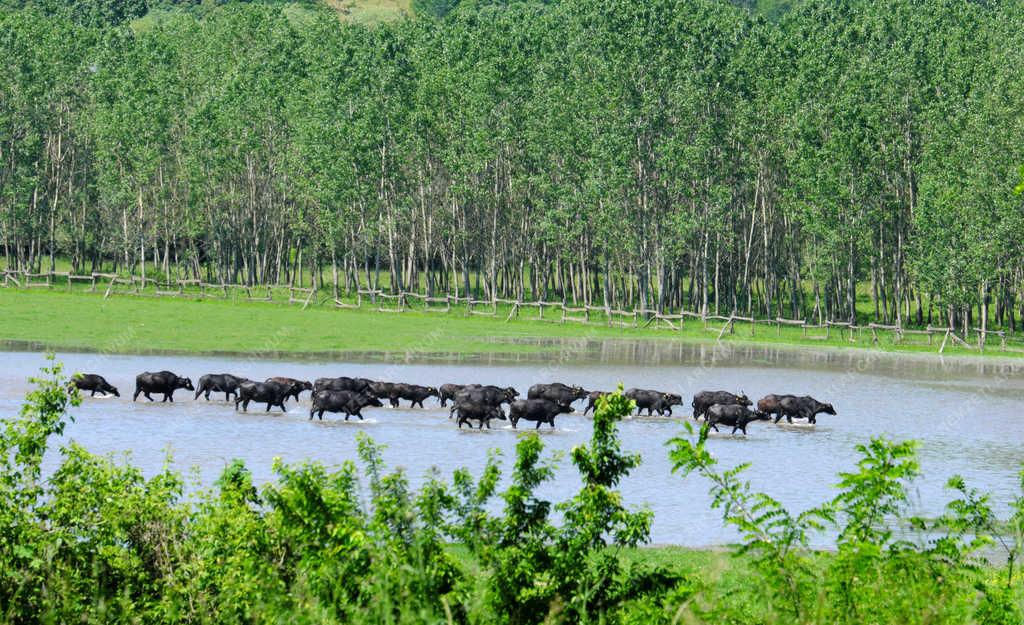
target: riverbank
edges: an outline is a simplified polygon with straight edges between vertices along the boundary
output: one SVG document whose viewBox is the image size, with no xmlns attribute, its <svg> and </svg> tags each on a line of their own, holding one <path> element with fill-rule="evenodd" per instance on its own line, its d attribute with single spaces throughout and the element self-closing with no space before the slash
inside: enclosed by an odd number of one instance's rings
<svg viewBox="0 0 1024 625">
<path fill-rule="evenodd" d="M 292 356 L 309 355 L 332 356 L 375 355 L 382 358 L 469 358 L 494 355 L 553 357 L 565 357 L 566 345 L 617 340 L 680 343 L 715 343 L 720 335 L 724 345 L 766 345 L 783 347 L 908 353 L 930 357 L 938 354 L 938 345 L 910 339 L 898 343 L 887 337 L 874 344 L 870 335 L 851 338 L 834 331 L 830 337 L 808 336 L 799 328 L 735 327 L 732 333 L 722 333 L 721 324 L 686 323 L 681 330 L 601 326 L 465 315 L 458 312 L 440 313 L 411 312 L 384 313 L 369 309 L 306 308 L 272 303 L 119 296 L 104 299 L 99 293 L 1 289 L 0 308 L 4 314 L 0 340 L 15 348 L 83 350 L 116 353 L 255 354 Z M 1024 352 L 991 349 L 983 353 L 950 343 L 942 355 L 1019 359 Z"/>
</svg>

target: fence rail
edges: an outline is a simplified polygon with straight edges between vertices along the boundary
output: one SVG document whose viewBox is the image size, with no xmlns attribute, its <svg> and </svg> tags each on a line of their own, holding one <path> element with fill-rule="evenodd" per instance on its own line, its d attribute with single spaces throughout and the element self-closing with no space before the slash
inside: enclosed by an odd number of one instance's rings
<svg viewBox="0 0 1024 625">
<path fill-rule="evenodd" d="M 571 305 L 563 301 L 528 301 L 496 298 L 490 299 L 405 292 L 392 293 L 377 289 L 359 289 L 348 296 L 349 301 L 331 295 L 321 300 L 317 289 L 282 285 L 254 286 L 209 282 L 193 279 L 165 281 L 97 272 L 81 275 L 64 272 L 31 273 L 22 271 L 1 270 L 0 287 L 27 289 L 43 288 L 72 290 L 74 283 L 89 283 L 86 291 L 95 293 L 105 286 L 104 299 L 116 294 L 142 297 L 205 298 L 299 305 L 303 311 L 313 305 L 327 304 L 344 309 L 375 308 L 377 312 L 391 313 L 416 312 L 449 313 L 461 310 L 464 315 L 495 317 L 505 315 L 500 307 L 508 307 L 507 321 L 517 319 L 614 327 L 668 329 L 681 332 L 690 320 L 702 323 L 702 329 L 716 335 L 717 340 L 736 332 L 736 323 L 746 324 L 752 338 L 758 325 L 774 326 L 779 337 L 784 327 L 800 328 L 803 337 L 812 340 L 831 340 L 833 331 L 855 344 L 864 332 L 870 332 L 870 345 L 878 345 L 886 341 L 896 344 L 908 343 L 908 337 L 926 337 L 926 346 L 933 346 L 935 337 L 943 337 L 937 352 L 942 353 L 951 342 L 969 350 L 985 351 L 991 337 L 998 338 L 1000 351 L 1024 352 L 1024 344 L 1017 348 L 1007 346 L 1011 331 L 972 327 L 961 335 L 955 329 L 942 327 L 908 328 L 898 324 L 869 323 L 861 325 L 849 322 L 831 321 L 815 324 L 804 319 L 758 318 L 735 315 L 713 315 L 684 310 L 657 310 L 644 307 L 628 310 L 596 305 Z"/>
</svg>

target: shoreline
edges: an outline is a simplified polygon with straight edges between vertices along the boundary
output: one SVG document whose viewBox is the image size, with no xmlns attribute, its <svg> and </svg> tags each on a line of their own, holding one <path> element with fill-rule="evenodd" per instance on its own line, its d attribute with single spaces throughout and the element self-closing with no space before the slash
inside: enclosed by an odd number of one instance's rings
<svg viewBox="0 0 1024 625">
<path fill-rule="evenodd" d="M 983 352 L 956 347 L 940 355 L 936 348 L 917 344 L 852 344 L 842 339 L 825 341 L 785 332 L 752 336 L 738 332 L 718 340 L 717 334 L 695 326 L 682 331 L 574 325 L 531 321 L 408 312 L 393 316 L 368 310 L 310 309 L 242 302 L 157 299 L 145 297 L 105 299 L 94 294 L 1 290 L 0 309 L 5 309 L 5 322 L 0 329 L 0 349 L 15 351 L 67 351 L 110 354 L 230 357 L 367 362 L 528 363 L 569 362 L 637 362 L 640 355 L 652 355 L 655 361 L 686 362 L 685 354 L 700 354 L 700 359 L 743 351 L 771 354 L 770 360 L 862 359 L 930 363 L 945 366 L 1024 367 L 1024 352 L 993 349 Z"/>
</svg>

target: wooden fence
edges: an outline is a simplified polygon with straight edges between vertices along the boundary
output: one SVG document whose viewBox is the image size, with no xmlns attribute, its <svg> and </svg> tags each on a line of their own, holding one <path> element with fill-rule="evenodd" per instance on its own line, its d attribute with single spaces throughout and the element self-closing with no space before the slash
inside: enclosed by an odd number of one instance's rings
<svg viewBox="0 0 1024 625">
<path fill-rule="evenodd" d="M 810 340 L 832 341 L 833 334 L 851 343 L 860 343 L 869 333 L 871 346 L 884 343 L 934 346 L 940 336 L 938 352 L 942 353 L 948 345 L 955 344 L 970 350 L 984 351 L 992 337 L 999 339 L 999 350 L 1024 353 L 1024 345 L 1015 348 L 1007 345 L 1007 331 L 972 328 L 962 337 L 955 329 L 928 326 L 923 329 L 873 323 L 863 325 L 832 321 L 816 324 L 800 319 L 760 319 L 735 315 L 704 315 L 684 310 L 673 312 L 643 308 L 623 310 L 608 306 L 576 305 L 555 301 L 525 301 L 505 299 L 482 300 L 469 297 L 439 296 L 410 292 L 390 293 L 382 290 L 360 289 L 345 300 L 334 297 L 322 297 L 317 289 L 285 285 L 253 286 L 209 283 L 196 279 L 164 281 L 102 273 L 75 275 L 68 272 L 33 273 L 5 270 L 0 272 L 0 286 L 24 289 L 44 288 L 72 290 L 76 282 L 88 284 L 87 292 L 102 292 L 105 299 L 113 295 L 156 297 L 203 298 L 298 305 L 304 310 L 313 305 L 332 305 L 338 308 L 355 309 L 368 308 L 384 313 L 402 313 L 408 311 L 435 313 L 450 313 L 461 310 L 466 316 L 504 317 L 507 322 L 515 319 L 641 329 L 646 328 L 681 331 L 692 323 L 721 339 L 727 334 L 735 334 L 737 323 L 745 325 L 750 337 L 755 337 L 757 325 L 775 326 L 777 336 L 781 336 L 783 327 L 800 328 L 803 337 Z"/>
</svg>

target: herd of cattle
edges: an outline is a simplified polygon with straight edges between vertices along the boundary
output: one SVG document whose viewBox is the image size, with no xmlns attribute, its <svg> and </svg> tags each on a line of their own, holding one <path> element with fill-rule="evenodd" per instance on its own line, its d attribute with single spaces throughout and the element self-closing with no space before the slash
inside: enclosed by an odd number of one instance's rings
<svg viewBox="0 0 1024 625">
<path fill-rule="evenodd" d="M 277 407 L 286 412 L 285 402 L 309 391 L 312 397 L 309 419 L 315 415 L 322 420 L 324 413 L 344 414 L 346 422 L 352 415 L 364 419 L 361 410 L 367 407 L 382 407 L 384 399 L 394 408 L 403 400 L 410 401 L 410 407 L 424 407 L 424 400 L 436 396 L 443 408 L 451 402 L 449 417 L 457 416 L 458 428 L 476 421 L 480 430 L 492 420 L 509 420 L 514 429 L 522 421 L 534 421 L 537 429 L 545 422 L 553 428 L 556 415 L 575 412 L 572 403 L 586 399 L 585 415 L 595 409 L 596 401 L 608 391 L 587 391 L 581 387 L 557 383 L 531 385 L 526 399 L 521 399 L 515 388 L 475 384 L 444 384 L 438 387 L 346 377 L 322 378 L 312 382 L 283 377 L 273 377 L 260 382 L 229 374 L 210 374 L 200 377 L 196 387 L 190 379 L 168 371 L 142 373 L 137 376 L 133 402 L 141 395 L 153 402 L 152 393 L 162 394 L 164 402 L 173 402 L 173 393 L 180 388 L 195 392 L 194 399 L 202 395 L 209 401 L 211 392 L 224 393 L 226 402 L 234 399 L 234 409 L 246 411 L 251 402 L 266 404 L 266 410 Z M 799 418 L 815 423 L 818 414 L 837 414 L 831 404 L 821 402 L 809 396 L 768 395 L 759 400 L 755 409 L 746 395 L 720 391 L 701 391 L 691 401 L 694 419 L 704 419 L 716 432 L 720 424 L 744 432 L 750 422 Z M 671 417 L 673 406 L 683 406 L 682 396 L 673 393 L 631 388 L 623 393 L 635 402 L 638 416 L 644 409 L 651 416 Z M 80 390 L 121 397 L 118 390 L 98 374 L 77 374 L 71 383 Z M 507 404 L 507 416 L 502 407 Z"/>
</svg>

